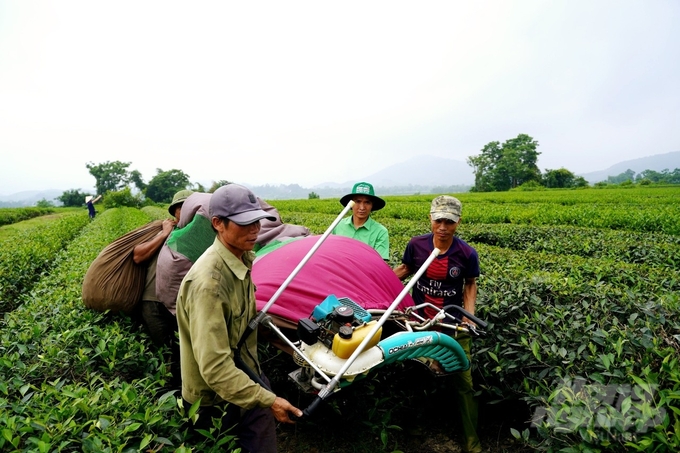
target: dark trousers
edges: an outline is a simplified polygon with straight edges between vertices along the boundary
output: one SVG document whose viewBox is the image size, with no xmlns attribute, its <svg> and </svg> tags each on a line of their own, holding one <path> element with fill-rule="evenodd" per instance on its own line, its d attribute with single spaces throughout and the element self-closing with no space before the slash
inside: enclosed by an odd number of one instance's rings
<svg viewBox="0 0 680 453">
<path fill-rule="evenodd" d="M 232 404 L 224 403 L 219 405 L 209 406 L 202 406 L 197 412 L 199 416 L 197 422 L 191 426 L 194 431 L 199 429 L 210 430 L 214 425 L 213 419 L 221 419 L 221 430 L 228 430 L 237 437 L 237 443 L 243 453 L 277 453 L 276 430 L 276 422 L 271 409 L 258 407 L 246 410 Z M 183 399 L 184 408 L 187 412 L 192 405 Z M 267 378 L 263 374 L 262 379 L 269 385 Z"/>
<path fill-rule="evenodd" d="M 172 375 L 171 384 L 174 387 L 181 385 L 180 360 L 179 344 L 176 334 L 178 331 L 178 326 L 176 318 L 162 303 L 154 301 L 141 301 L 140 313 L 143 324 L 145 325 L 153 343 L 158 347 L 167 346 L 170 352 L 170 356 L 167 359 L 170 365 L 170 370 Z"/>
</svg>

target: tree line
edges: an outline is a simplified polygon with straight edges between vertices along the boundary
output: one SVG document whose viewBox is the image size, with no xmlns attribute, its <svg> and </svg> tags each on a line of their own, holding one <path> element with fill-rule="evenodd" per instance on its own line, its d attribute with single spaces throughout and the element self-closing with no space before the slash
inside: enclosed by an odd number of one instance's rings
<svg viewBox="0 0 680 453">
<path fill-rule="evenodd" d="M 537 150 L 539 143 L 527 134 L 520 134 L 516 137 L 503 142 L 493 141 L 484 146 L 479 155 L 468 157 L 467 162 L 473 169 L 475 184 L 469 191 L 477 192 L 505 191 L 519 187 L 573 188 L 588 187 L 588 183 L 582 176 L 577 176 L 566 168 L 548 169 L 543 173 L 537 168 L 537 158 L 541 153 Z M 178 169 L 164 170 L 157 168 L 156 174 L 146 183 L 138 170 L 130 170 L 131 162 L 107 161 L 99 164 L 88 162 L 85 166 L 95 179 L 96 194 L 92 194 L 75 189 L 68 190 L 56 198 L 65 206 L 83 206 L 86 195 L 105 195 L 104 202 L 105 207 L 130 206 L 140 207 L 146 204 L 169 203 L 176 192 L 185 189 L 211 193 L 219 187 L 230 182 L 225 180 L 216 181 L 209 187 L 190 181 L 189 175 Z M 595 184 L 596 187 L 612 184 L 680 184 L 680 168 L 672 171 L 666 169 L 662 171 L 646 170 L 636 175 L 634 171 L 629 169 L 619 175 L 611 176 L 605 181 Z M 310 193 L 300 186 L 295 184 L 281 187 L 265 185 L 259 188 L 264 198 L 282 198 L 283 194 L 290 198 L 307 198 L 340 196 L 348 190 L 343 188 L 322 188 Z M 384 195 L 414 193 L 449 193 L 466 191 L 468 186 L 405 186 L 394 188 L 381 188 Z M 38 206 L 49 207 L 53 204 L 46 200 L 39 200 Z M 136 193 L 132 193 L 132 187 L 137 188 Z"/>
<path fill-rule="evenodd" d="M 680 184 L 680 168 L 677 168 L 672 171 L 665 169 L 660 172 L 652 170 L 645 170 L 637 174 L 633 170 L 629 169 L 618 175 L 608 177 L 606 183 L 611 184 L 629 184 L 634 182 L 645 185 L 654 183 L 659 184 Z"/>
<path fill-rule="evenodd" d="M 178 169 L 164 170 L 157 168 L 155 175 L 146 183 L 138 170 L 129 170 L 131 162 L 111 161 L 97 164 L 89 162 L 85 165 L 89 172 L 95 179 L 96 194 L 105 196 L 104 201 L 105 207 L 130 206 L 140 207 L 146 204 L 169 203 L 176 192 L 185 189 L 211 193 L 219 187 L 230 182 L 223 180 L 214 182 L 208 189 L 199 183 L 191 183 L 189 175 Z M 86 196 L 93 194 L 75 189 L 64 191 L 57 199 L 62 202 L 64 206 L 82 206 Z M 131 186 L 136 187 L 137 192 L 133 194 Z"/>
<path fill-rule="evenodd" d="M 483 147 L 479 155 L 468 157 L 467 162 L 473 169 L 475 177 L 475 184 L 470 191 L 477 192 L 505 191 L 519 187 L 528 188 L 536 187 L 557 188 L 571 188 L 588 187 L 588 183 L 582 176 L 577 176 L 566 168 L 554 169 L 547 169 L 542 174 L 536 164 L 538 157 L 541 153 L 537 150 L 539 143 L 527 134 L 520 134 L 515 138 L 510 139 L 502 143 L 495 141 L 489 143 Z M 636 175 L 634 171 L 629 169 L 619 175 L 609 176 L 607 181 L 596 183 L 596 188 L 610 184 L 632 184 L 633 182 L 645 185 L 654 183 L 663 184 L 680 184 L 680 168 L 672 171 L 666 169 L 660 172 L 652 170 L 646 170 Z"/>
<path fill-rule="evenodd" d="M 554 170 L 548 169 L 542 174 L 536 163 L 538 157 L 541 153 L 537 150 L 539 143 L 527 134 L 520 134 L 515 138 L 510 139 L 502 143 L 495 141 L 489 143 L 483 147 L 479 155 L 468 157 L 467 162 L 473 169 L 475 177 L 475 184 L 470 191 L 477 192 L 506 191 L 526 184 L 544 186 L 550 188 L 587 187 L 588 183 L 585 179 L 564 168 Z"/>
</svg>

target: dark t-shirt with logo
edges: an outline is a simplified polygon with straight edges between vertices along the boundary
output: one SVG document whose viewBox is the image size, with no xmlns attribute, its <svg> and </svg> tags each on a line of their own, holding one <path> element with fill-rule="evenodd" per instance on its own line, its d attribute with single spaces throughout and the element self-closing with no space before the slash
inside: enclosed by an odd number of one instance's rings
<svg viewBox="0 0 680 453">
<path fill-rule="evenodd" d="M 430 265 L 427 270 L 413 287 L 412 296 L 416 305 L 428 302 L 440 308 L 449 305 L 457 305 L 462 307 L 462 297 L 465 278 L 475 278 L 479 276 L 479 260 L 476 250 L 458 237 L 454 237 L 454 241 L 445 254 L 438 256 Z M 412 271 L 416 272 L 428 258 L 434 248 L 432 233 L 412 238 L 407 246 L 402 260 Z M 434 310 L 426 308 L 425 313 L 431 317 L 435 314 Z"/>
</svg>

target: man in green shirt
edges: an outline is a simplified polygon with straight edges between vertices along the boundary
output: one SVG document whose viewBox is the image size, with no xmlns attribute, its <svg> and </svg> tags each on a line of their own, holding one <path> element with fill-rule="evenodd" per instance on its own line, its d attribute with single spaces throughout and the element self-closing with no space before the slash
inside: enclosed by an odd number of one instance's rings
<svg viewBox="0 0 680 453">
<path fill-rule="evenodd" d="M 252 380 L 234 361 L 235 350 L 248 324 L 256 315 L 255 288 L 251 278 L 252 264 L 255 256 L 252 250 L 256 242 L 261 219 L 275 220 L 262 210 L 254 194 L 242 185 L 230 184 L 217 189 L 210 198 L 209 213 L 213 228 L 217 233 L 215 241 L 198 259 L 184 278 L 179 290 L 176 313 L 179 329 L 182 384 L 182 395 L 187 406 L 200 400 L 199 420 L 194 428 L 207 429 L 212 426 L 211 417 L 223 417 L 223 428 L 237 424 L 236 435 L 243 452 L 276 452 L 275 421 L 290 423 L 289 412 L 300 418 L 302 411 Z M 241 361 L 253 372 L 267 382 L 259 365 L 257 353 L 257 333 L 253 331 L 240 351 Z"/>
<path fill-rule="evenodd" d="M 385 201 L 375 195 L 373 187 L 370 183 L 360 182 L 354 185 L 351 193 L 344 196 L 340 199 L 340 203 L 345 207 L 351 199 L 355 203 L 352 209 L 352 215 L 342 220 L 333 230 L 333 234 L 344 236 L 356 239 L 367 244 L 376 250 L 384 260 L 389 260 L 389 235 L 387 229 L 382 225 L 371 218 L 370 217 L 371 212 L 382 209 L 385 205 Z"/>
</svg>

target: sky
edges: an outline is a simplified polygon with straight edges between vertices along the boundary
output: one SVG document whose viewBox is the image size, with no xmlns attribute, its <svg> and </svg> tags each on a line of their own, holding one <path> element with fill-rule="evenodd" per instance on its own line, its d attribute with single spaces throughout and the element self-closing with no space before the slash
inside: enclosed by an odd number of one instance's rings
<svg viewBox="0 0 680 453">
<path fill-rule="evenodd" d="M 71 189 L 93 190 L 95 181 L 86 168 L 87 162 L 126 161 L 148 181 L 160 170 L 182 169 L 194 183 L 227 180 L 249 184 L 299 184 L 303 186 L 354 180 L 415 157 L 436 156 L 464 161 L 492 141 L 506 141 L 524 132 L 539 142 L 539 169 L 565 168 L 577 173 L 601 170 L 621 161 L 680 150 L 680 4 L 677 0 L 463 1 L 193 1 L 0 0 L 0 196 L 26 190 Z"/>
</svg>

